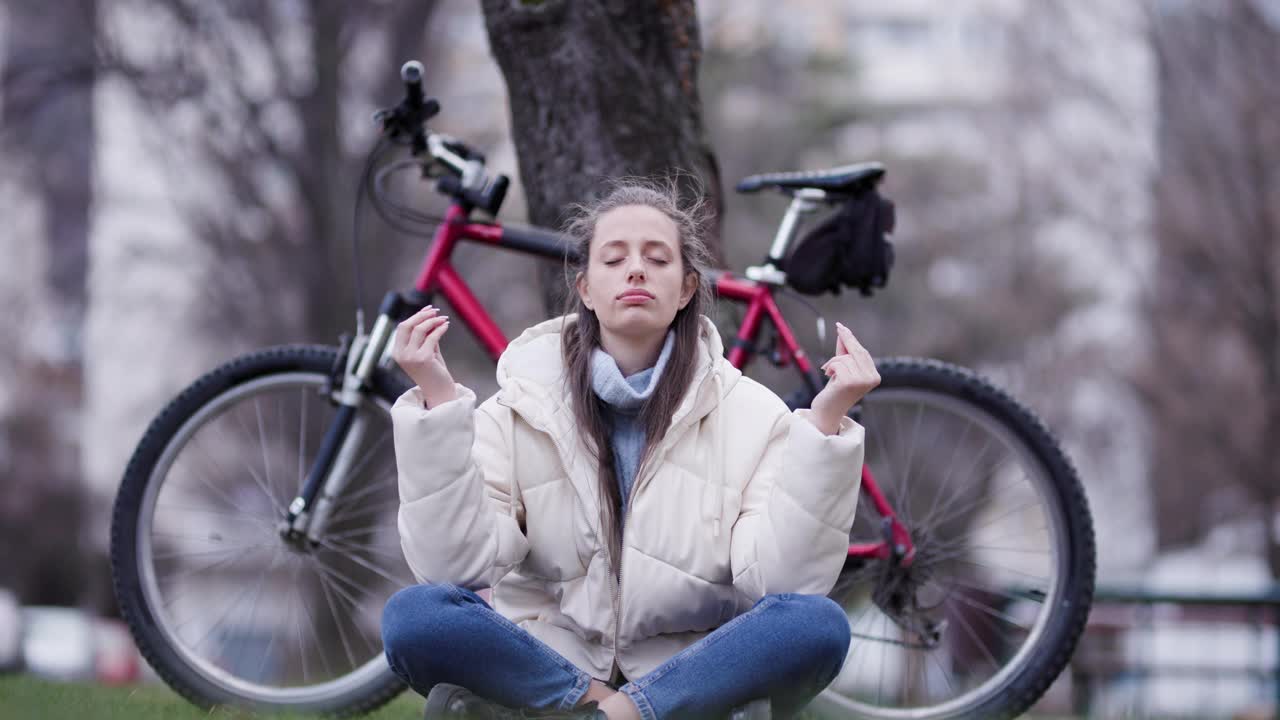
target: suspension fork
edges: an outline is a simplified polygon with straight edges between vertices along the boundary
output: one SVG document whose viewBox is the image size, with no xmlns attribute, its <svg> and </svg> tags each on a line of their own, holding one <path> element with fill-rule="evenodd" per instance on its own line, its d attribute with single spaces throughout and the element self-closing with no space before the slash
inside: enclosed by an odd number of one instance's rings
<svg viewBox="0 0 1280 720">
<path fill-rule="evenodd" d="M 320 542 L 336 501 L 350 480 L 350 470 L 367 431 L 368 419 L 358 411 L 368 399 L 374 373 L 391 362 L 392 339 L 398 322 L 427 304 L 429 297 L 415 291 L 407 294 L 391 292 L 385 296 L 371 330 L 354 338 L 346 357 L 340 386 L 330 394 L 337 410 L 328 427 L 300 492 L 291 502 L 280 526 L 282 537 L 300 546 L 304 539 L 313 547 Z"/>
</svg>

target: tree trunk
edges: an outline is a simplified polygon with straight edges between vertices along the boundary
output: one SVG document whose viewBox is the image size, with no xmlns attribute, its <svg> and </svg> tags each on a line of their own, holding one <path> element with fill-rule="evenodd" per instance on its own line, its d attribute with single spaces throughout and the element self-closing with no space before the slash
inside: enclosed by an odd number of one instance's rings
<svg viewBox="0 0 1280 720">
<path fill-rule="evenodd" d="M 5 446 L 6 496 L 0 503 L 0 548 L 23 548 L 20 552 L 0 553 L 0 585 L 15 589 L 21 602 L 32 604 L 84 604 L 101 607 L 109 602 L 109 585 L 87 583 L 80 434 L 70 430 L 80 427 L 83 411 L 83 334 L 87 292 L 88 246 L 94 129 L 93 94 L 95 75 L 91 44 L 97 12 L 94 0 L 49 3 L 24 0 L 7 4 L 0 96 L 2 145 L 11 179 L 16 177 L 38 209 L 40 236 L 16 236 L 11 242 L 43 245 L 43 268 L 23 268 L 42 273 L 39 281 L 17 283 L 24 295 L 12 310 L 24 318 L 6 329 L 23 335 L 0 351 L 0 367 L 5 370 L 4 406 L 0 411 L 0 445 Z M 31 335 L 49 337 L 53 342 L 27 342 Z"/>
<path fill-rule="evenodd" d="M 697 82 L 701 45 L 694 1 L 594 2 L 586 0 L 547 0 L 543 2 L 483 1 L 483 8 L 491 49 L 506 80 L 510 102 L 511 123 L 530 220 L 537 225 L 557 228 L 568 205 L 591 199 L 605 179 L 623 176 L 657 176 L 680 172 L 682 192 L 689 197 L 700 194 L 718 215 L 721 208 L 718 165 L 706 137 Z M 559 313 L 565 291 L 560 268 L 548 265 L 542 276 L 547 312 Z M 722 256 L 717 220 L 708 229 L 708 241 L 718 261 Z"/>
</svg>

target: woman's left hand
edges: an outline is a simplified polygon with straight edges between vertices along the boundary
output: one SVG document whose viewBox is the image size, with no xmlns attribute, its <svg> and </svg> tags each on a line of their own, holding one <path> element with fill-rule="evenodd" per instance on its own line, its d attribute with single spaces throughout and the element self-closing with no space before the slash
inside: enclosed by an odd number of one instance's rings
<svg viewBox="0 0 1280 720">
<path fill-rule="evenodd" d="M 879 384 L 881 379 L 870 354 L 857 340 L 849 329 L 837 322 L 836 353 L 821 369 L 831 379 L 811 403 L 810 420 L 826 434 L 835 434 L 839 429 L 840 421 L 860 399 Z"/>
</svg>

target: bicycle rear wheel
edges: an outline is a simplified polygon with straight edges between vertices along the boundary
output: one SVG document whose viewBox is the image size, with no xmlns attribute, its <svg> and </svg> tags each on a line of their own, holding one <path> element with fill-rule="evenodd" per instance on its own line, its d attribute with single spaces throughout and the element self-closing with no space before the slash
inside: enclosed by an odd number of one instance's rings
<svg viewBox="0 0 1280 720">
<path fill-rule="evenodd" d="M 356 416 L 364 431 L 354 450 L 350 478 L 318 543 L 287 543 L 279 531 L 288 504 L 297 495 L 335 408 L 325 392 L 338 352 L 329 347 L 293 346 L 265 350 L 236 359 L 200 378 L 172 401 L 151 424 L 128 464 L 113 510 L 111 553 L 114 585 L 121 610 L 144 656 L 170 686 L 195 703 L 346 715 L 368 712 L 404 690 L 385 663 L 379 631 L 381 610 L 390 593 L 414 581 L 401 553 L 396 522 L 398 491 L 388 408 L 406 386 L 391 373 L 379 373 Z"/>
<path fill-rule="evenodd" d="M 824 714 L 873 718 L 949 719 L 956 718 L 1009 718 L 1029 709 L 1066 665 L 1086 620 L 1094 588 L 1095 550 L 1092 524 L 1083 489 L 1073 467 L 1046 428 L 1030 411 L 971 371 L 936 361 L 897 358 L 876 361 L 883 382 L 860 403 L 860 420 L 866 429 L 865 461 L 892 508 L 909 530 L 917 554 L 908 561 L 850 559 L 831 594 L 848 612 L 853 635 L 850 654 L 840 674 L 811 707 Z M 851 534 L 851 543 L 884 540 L 884 522 L 864 493 Z"/>
</svg>

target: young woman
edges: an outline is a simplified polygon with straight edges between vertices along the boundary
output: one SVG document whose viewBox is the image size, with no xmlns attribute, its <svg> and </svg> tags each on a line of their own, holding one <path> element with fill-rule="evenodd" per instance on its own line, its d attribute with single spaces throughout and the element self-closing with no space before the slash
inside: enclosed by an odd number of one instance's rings
<svg viewBox="0 0 1280 720">
<path fill-rule="evenodd" d="M 399 591 L 385 605 L 382 633 L 389 666 L 417 691 L 428 695 L 428 718 L 457 713 L 473 717 L 544 716 L 623 719 L 721 716 L 753 700 L 769 698 L 773 715 L 784 717 L 798 710 L 837 676 L 848 651 L 851 633 L 844 612 L 826 596 L 842 567 L 858 495 L 865 432 L 846 412 L 880 381 L 872 359 L 847 328 L 839 324 L 835 356 L 823 367 L 830 380 L 808 408 L 791 412 L 777 396 L 730 365 L 708 312 L 713 301 L 705 277 L 707 254 L 694 212 L 682 209 L 667 188 L 626 184 L 580 212 L 570 227 L 583 263 L 572 269 L 571 312 L 528 329 L 508 346 L 498 363 L 499 392 L 477 407 L 474 392 L 454 382 L 438 349 L 450 322 L 431 306 L 400 324 L 393 352 L 396 360 L 416 384 L 392 408 L 401 502 L 398 524 L 406 560 L 421 584 Z M 492 607 L 473 591 L 492 586 Z"/>
</svg>

